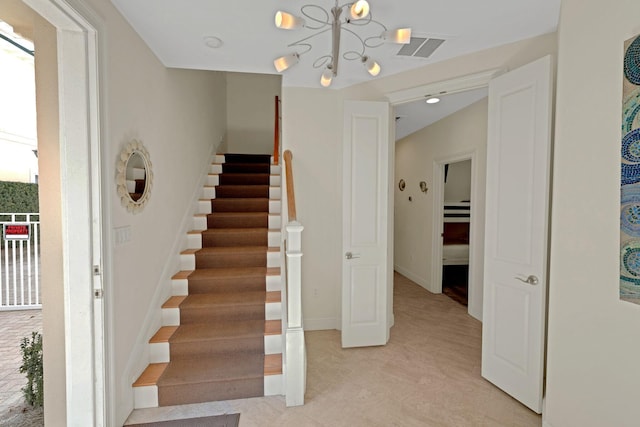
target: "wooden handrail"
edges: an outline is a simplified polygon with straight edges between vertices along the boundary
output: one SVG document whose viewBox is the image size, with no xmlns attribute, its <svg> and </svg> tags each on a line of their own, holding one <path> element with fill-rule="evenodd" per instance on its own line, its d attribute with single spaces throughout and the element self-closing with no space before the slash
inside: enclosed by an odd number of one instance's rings
<svg viewBox="0 0 640 427">
<path fill-rule="evenodd" d="M 287 197 L 288 217 L 288 221 L 296 221 L 297 219 L 295 199 L 294 185 L 292 169 L 292 154 L 290 150 L 286 150 L 283 155 L 285 164 L 286 184 Z"/>
<path fill-rule="evenodd" d="M 279 164 L 280 140 L 280 133 L 279 110 L 279 98 L 276 94 L 275 99 L 275 113 L 274 136 L 274 150 L 273 152 L 274 164 L 277 165 Z"/>
</svg>

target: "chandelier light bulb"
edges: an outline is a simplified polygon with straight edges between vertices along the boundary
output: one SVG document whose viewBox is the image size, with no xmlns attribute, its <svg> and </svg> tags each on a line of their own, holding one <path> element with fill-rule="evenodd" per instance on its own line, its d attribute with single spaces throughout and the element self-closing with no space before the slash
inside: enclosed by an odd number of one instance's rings
<svg viewBox="0 0 640 427">
<path fill-rule="evenodd" d="M 296 29 L 302 27 L 305 23 L 304 19 L 282 11 L 278 11 L 275 16 L 275 23 L 276 27 L 283 29 Z"/>
<path fill-rule="evenodd" d="M 296 53 L 287 55 L 277 58 L 274 62 L 275 67 L 278 72 L 282 72 L 286 70 L 299 62 L 299 55 Z"/>
<path fill-rule="evenodd" d="M 376 76 L 380 73 L 381 69 L 380 65 L 374 60 L 371 58 L 365 56 L 362 59 L 364 66 L 371 76 Z"/>
<path fill-rule="evenodd" d="M 323 87 L 328 87 L 332 84 L 333 73 L 332 69 L 328 67 L 322 74 L 321 77 L 320 82 Z"/>
<path fill-rule="evenodd" d="M 402 28 L 400 29 L 390 30 L 383 32 L 381 37 L 385 40 L 400 44 L 406 44 L 410 43 L 411 35 L 411 28 Z"/>
<path fill-rule="evenodd" d="M 366 0 L 359 0 L 351 5 L 350 12 L 351 17 L 356 20 L 366 18 L 369 14 L 370 7 Z"/>
</svg>

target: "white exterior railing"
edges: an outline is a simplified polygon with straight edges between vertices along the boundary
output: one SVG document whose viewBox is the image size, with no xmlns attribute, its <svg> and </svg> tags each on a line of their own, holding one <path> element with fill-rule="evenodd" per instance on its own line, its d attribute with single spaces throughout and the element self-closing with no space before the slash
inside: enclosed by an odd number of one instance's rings
<svg viewBox="0 0 640 427">
<path fill-rule="evenodd" d="M 0 311 L 7 310 L 37 309 L 42 308 L 40 284 L 40 219 L 38 213 L 0 213 L 0 227 L 2 231 L 2 237 L 0 251 Z M 9 239 L 4 233 L 5 225 L 25 225 L 30 233 L 27 238 L 15 240 Z"/>
</svg>

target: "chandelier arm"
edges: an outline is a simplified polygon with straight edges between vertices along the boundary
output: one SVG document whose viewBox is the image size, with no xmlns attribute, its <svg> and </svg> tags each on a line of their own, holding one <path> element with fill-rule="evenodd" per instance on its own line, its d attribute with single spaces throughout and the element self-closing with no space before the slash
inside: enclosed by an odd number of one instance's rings
<svg viewBox="0 0 640 427">
<path fill-rule="evenodd" d="M 308 50 L 303 53 L 305 53 L 309 51 L 312 47 L 311 45 L 306 43 L 302 43 L 319 35 L 327 32 L 331 30 L 331 28 L 327 28 L 311 35 L 293 42 L 290 44 L 286 46 L 288 47 L 301 46 L 308 46 L 309 48 Z"/>
<path fill-rule="evenodd" d="M 385 43 L 381 36 L 373 36 L 365 39 L 364 38 L 364 43 L 365 47 L 370 48 L 376 48 L 381 46 Z M 370 40 L 378 40 L 380 41 L 376 44 L 372 44 L 371 45 Z"/>
<path fill-rule="evenodd" d="M 331 25 L 331 22 L 329 14 L 327 11 L 319 6 L 311 4 L 307 4 L 302 6 L 300 10 L 301 12 L 306 18 L 319 24 L 322 24 L 319 26 L 313 26 L 305 25 L 305 27 L 314 30 L 318 30 Z M 311 8 L 316 9 L 320 11 L 324 14 L 324 20 L 315 17 L 305 10 L 305 8 Z"/>
<path fill-rule="evenodd" d="M 319 68 L 323 67 L 328 63 L 330 66 L 333 60 L 332 55 L 323 55 L 315 60 L 313 63 L 313 67 L 315 68 Z"/>
<path fill-rule="evenodd" d="M 366 46 L 364 41 L 357 33 L 353 31 L 348 28 L 343 27 L 342 30 L 343 30 L 351 34 L 357 38 L 360 42 L 362 47 L 361 56 L 364 56 L 365 52 L 365 46 Z M 354 52 L 358 52 L 356 51 L 351 51 Z"/>
</svg>

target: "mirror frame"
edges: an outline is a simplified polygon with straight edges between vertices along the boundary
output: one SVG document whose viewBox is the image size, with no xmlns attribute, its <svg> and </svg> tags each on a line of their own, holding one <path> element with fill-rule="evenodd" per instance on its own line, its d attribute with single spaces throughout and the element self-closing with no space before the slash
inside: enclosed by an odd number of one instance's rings
<svg viewBox="0 0 640 427">
<path fill-rule="evenodd" d="M 133 139 L 123 147 L 119 155 L 117 163 L 117 175 L 116 179 L 117 187 L 117 193 L 120 198 L 121 205 L 126 208 L 128 212 L 135 214 L 142 212 L 150 197 L 151 191 L 153 184 L 153 178 L 152 165 L 148 151 L 142 142 L 136 139 Z M 137 154 L 141 156 L 143 160 L 145 168 L 145 188 L 141 197 L 135 202 L 131 197 L 127 189 L 126 181 L 127 165 L 130 159 L 133 154 Z"/>
</svg>

